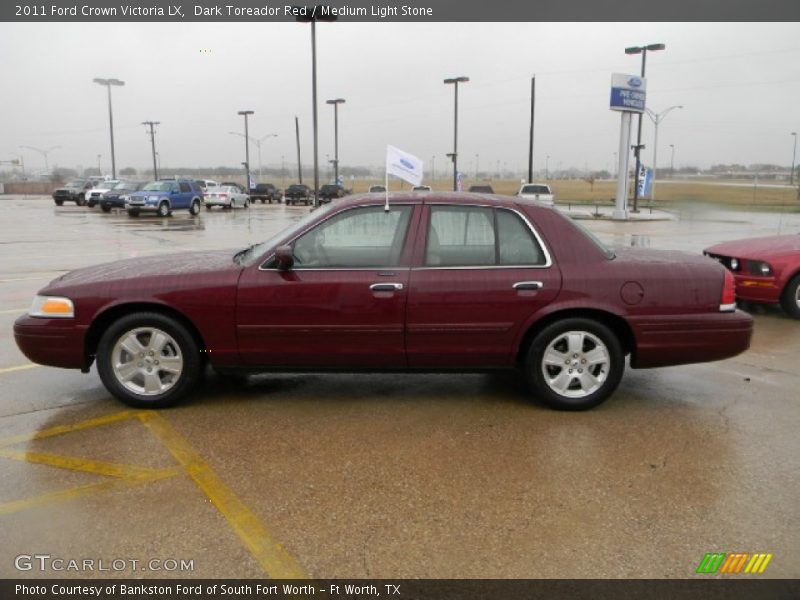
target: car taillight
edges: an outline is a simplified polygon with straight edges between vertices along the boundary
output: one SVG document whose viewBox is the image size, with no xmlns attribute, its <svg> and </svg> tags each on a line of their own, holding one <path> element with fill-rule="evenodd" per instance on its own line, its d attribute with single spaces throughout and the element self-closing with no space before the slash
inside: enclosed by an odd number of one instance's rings
<svg viewBox="0 0 800 600">
<path fill-rule="evenodd" d="M 724 272 L 723 288 L 721 298 L 719 311 L 724 312 L 734 311 L 736 307 L 735 298 L 735 282 L 734 277 L 730 271 L 726 269 Z"/>
<path fill-rule="evenodd" d="M 219 198 L 225 199 L 229 196 L 226 194 L 219 194 Z"/>
</svg>

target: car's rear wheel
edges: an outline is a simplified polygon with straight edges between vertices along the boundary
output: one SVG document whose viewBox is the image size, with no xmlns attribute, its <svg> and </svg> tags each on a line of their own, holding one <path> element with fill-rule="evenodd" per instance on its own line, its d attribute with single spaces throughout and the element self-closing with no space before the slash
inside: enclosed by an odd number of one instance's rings
<svg viewBox="0 0 800 600">
<path fill-rule="evenodd" d="M 168 202 L 163 201 L 158 205 L 157 213 L 159 217 L 166 217 L 170 215 L 170 210 Z"/>
<path fill-rule="evenodd" d="M 536 395 L 552 407 L 563 410 L 585 410 L 598 405 L 608 398 L 618 386 L 624 370 L 624 354 L 617 336 L 606 326 L 594 320 L 581 318 L 570 318 L 548 325 L 534 338 L 528 350 L 525 362 L 526 376 Z"/>
<path fill-rule="evenodd" d="M 111 210 L 111 206 L 107 205 L 101 205 L 101 210 L 106 213 L 110 212 Z"/>
<path fill-rule="evenodd" d="M 791 316 L 795 318 L 800 318 L 800 273 L 798 273 L 786 285 L 781 296 L 781 304 L 784 310 Z"/>
<path fill-rule="evenodd" d="M 63 200 L 54 200 L 55 204 L 58 206 L 62 206 L 63 204 Z"/>
<path fill-rule="evenodd" d="M 244 201 L 243 207 L 247 209 L 248 207 L 249 209 L 249 203 L 250 205 L 249 199 L 246 198 Z"/>
<path fill-rule="evenodd" d="M 123 316 L 108 328 L 101 339 L 97 351 L 97 364 L 100 377 L 109 392 L 126 404 L 139 408 L 159 408 L 174 405 L 193 388 L 200 376 L 202 364 L 197 344 L 189 331 L 175 320 L 162 314 L 142 312 Z"/>
<path fill-rule="evenodd" d="M 194 200 L 191 205 L 190 208 L 190 215 L 195 216 L 199 215 L 200 211 L 200 203 L 198 200 Z"/>
</svg>

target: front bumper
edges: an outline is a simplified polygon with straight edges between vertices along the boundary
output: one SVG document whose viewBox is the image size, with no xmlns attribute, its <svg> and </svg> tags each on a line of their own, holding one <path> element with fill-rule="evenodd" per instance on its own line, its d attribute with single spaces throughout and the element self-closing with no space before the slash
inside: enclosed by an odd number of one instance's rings
<svg viewBox="0 0 800 600">
<path fill-rule="evenodd" d="M 762 277 L 739 274 L 733 271 L 735 282 L 735 291 L 737 300 L 759 303 L 767 303 L 772 304 L 780 302 L 781 290 L 774 277 Z"/>
<path fill-rule="evenodd" d="M 133 203 L 129 202 L 124 204 L 125 210 L 135 210 L 141 212 L 151 212 L 156 213 L 158 210 L 158 206 L 156 205 L 141 203 Z"/>
<path fill-rule="evenodd" d="M 85 343 L 86 327 L 75 324 L 72 320 L 39 318 L 26 315 L 17 319 L 14 324 L 14 336 L 18 347 L 27 358 L 35 363 L 54 367 L 83 369 L 88 367 L 91 362 L 85 355 L 84 351 Z"/>
<path fill-rule="evenodd" d="M 739 309 L 733 312 L 708 313 L 702 314 L 635 317 L 629 319 L 635 337 L 635 349 L 631 355 L 631 368 L 646 368 L 715 361 L 736 356 L 749 348 L 753 327 L 753 318 Z"/>
</svg>

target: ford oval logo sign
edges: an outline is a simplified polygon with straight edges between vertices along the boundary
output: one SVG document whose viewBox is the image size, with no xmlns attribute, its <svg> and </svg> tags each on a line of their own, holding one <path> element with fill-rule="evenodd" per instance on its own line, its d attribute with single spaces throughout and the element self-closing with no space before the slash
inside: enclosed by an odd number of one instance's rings
<svg viewBox="0 0 800 600">
<path fill-rule="evenodd" d="M 413 171 L 414 169 L 414 164 L 406 159 L 404 158 L 400 158 L 399 162 L 404 166 L 409 169 Z"/>
<path fill-rule="evenodd" d="M 641 78 L 637 77 L 632 77 L 628 80 L 628 84 L 632 87 L 641 87 L 642 83 L 642 82 Z"/>
</svg>

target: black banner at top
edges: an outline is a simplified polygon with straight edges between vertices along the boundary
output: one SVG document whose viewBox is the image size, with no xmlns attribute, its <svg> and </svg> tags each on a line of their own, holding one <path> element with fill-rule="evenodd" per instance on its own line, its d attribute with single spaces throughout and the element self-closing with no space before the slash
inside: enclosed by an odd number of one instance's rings
<svg viewBox="0 0 800 600">
<path fill-rule="evenodd" d="M 295 21 L 299 18 L 327 20 L 334 19 L 355 22 L 657 22 L 772 22 L 800 21 L 800 3 L 783 0 L 638 0 L 491 0 L 372 0 L 326 0 L 317 2 L 258 0 L 175 0 L 168 2 L 156 0 L 12 0 L 0 3 L 0 20 L 10 22 L 265 22 Z"/>
</svg>

